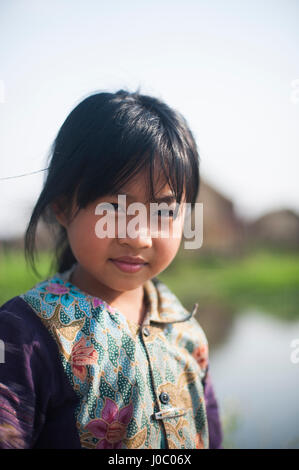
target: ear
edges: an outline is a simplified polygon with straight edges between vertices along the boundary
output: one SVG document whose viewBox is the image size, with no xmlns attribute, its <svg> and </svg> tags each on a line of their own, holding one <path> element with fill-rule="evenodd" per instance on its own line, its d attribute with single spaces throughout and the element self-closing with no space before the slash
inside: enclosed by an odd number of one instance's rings
<svg viewBox="0 0 299 470">
<path fill-rule="evenodd" d="M 50 205 L 54 213 L 57 220 L 62 226 L 66 228 L 67 226 L 67 219 L 65 211 L 60 201 L 56 202 L 52 202 Z"/>
</svg>

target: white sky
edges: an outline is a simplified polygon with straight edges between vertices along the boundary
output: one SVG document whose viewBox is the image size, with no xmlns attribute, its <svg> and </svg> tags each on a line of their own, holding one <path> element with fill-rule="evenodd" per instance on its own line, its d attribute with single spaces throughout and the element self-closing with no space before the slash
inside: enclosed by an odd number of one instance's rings
<svg viewBox="0 0 299 470">
<path fill-rule="evenodd" d="M 299 212 L 298 160 L 299 156 L 299 86 L 292 89 L 292 82 L 299 78 L 299 0 L 151 0 L 147 1 L 47 0 L 0 0 L 0 177 L 22 174 L 44 168 L 49 147 L 63 121 L 74 106 L 89 93 L 99 90 L 117 91 L 120 87 L 134 90 L 140 85 L 141 91 L 161 98 L 185 116 L 196 138 L 200 152 L 202 176 L 235 203 L 237 212 L 248 218 L 259 216 L 269 210 L 288 207 Z M 24 229 L 43 183 L 43 173 L 0 182 L 0 236 L 20 234 Z"/>
</svg>

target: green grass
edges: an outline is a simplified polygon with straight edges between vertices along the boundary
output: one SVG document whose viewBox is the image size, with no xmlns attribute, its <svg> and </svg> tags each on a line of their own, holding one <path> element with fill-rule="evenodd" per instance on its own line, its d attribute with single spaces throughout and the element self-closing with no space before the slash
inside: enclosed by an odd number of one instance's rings
<svg viewBox="0 0 299 470">
<path fill-rule="evenodd" d="M 299 317 L 299 254 L 258 251 L 239 258 L 216 257 L 200 258 L 186 261 L 182 259 L 175 260 L 175 265 L 158 276 L 167 284 L 190 309 L 196 300 L 202 305 L 217 301 L 231 306 L 233 312 L 247 307 L 259 308 L 282 317 L 290 319 Z"/>
<path fill-rule="evenodd" d="M 45 253 L 40 253 L 37 265 L 38 271 L 42 274 L 39 279 L 26 265 L 23 253 L 20 251 L 8 251 L 4 253 L 0 252 L 0 305 L 11 298 L 24 292 L 34 285 L 47 277 L 51 262 L 49 254 Z"/>
<path fill-rule="evenodd" d="M 171 288 L 187 308 L 191 308 L 194 302 L 199 302 L 201 307 L 217 302 L 230 307 L 232 311 L 239 311 L 247 307 L 261 308 L 265 311 L 288 319 L 299 318 L 299 253 L 292 253 L 257 251 L 238 258 L 234 258 L 215 256 L 199 256 L 188 260 L 178 256 L 168 268 L 162 273 L 158 277 Z M 38 278 L 27 268 L 22 252 L 0 253 L 0 302 L 1 306 L 8 299 L 25 291 L 44 278 L 48 277 L 51 259 L 49 254 L 41 252 L 37 266 L 42 276 Z"/>
</svg>

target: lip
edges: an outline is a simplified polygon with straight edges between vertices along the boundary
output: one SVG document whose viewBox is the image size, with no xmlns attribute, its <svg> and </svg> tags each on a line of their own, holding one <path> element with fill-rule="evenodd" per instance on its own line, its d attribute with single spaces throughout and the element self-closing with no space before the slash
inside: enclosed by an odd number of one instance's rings
<svg viewBox="0 0 299 470">
<path fill-rule="evenodd" d="M 143 258 L 139 257 L 123 256 L 124 257 L 120 257 L 112 259 L 113 261 L 117 261 L 122 262 L 129 264 L 147 264 L 145 260 Z"/>
<path fill-rule="evenodd" d="M 109 260 L 119 269 L 124 272 L 130 273 L 134 273 L 140 271 L 144 266 L 148 264 L 148 263 L 143 260 L 142 258 L 138 257 L 119 257 L 121 258 L 111 259 Z"/>
</svg>

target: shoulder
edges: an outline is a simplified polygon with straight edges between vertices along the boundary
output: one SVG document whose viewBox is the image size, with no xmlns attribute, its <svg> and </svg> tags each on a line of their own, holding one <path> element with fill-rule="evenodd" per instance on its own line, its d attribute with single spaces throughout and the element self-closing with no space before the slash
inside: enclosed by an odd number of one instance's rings
<svg viewBox="0 0 299 470">
<path fill-rule="evenodd" d="M 209 360 L 208 341 L 205 333 L 199 322 L 194 316 L 198 314 L 194 307 L 190 312 L 185 308 L 177 297 L 166 285 L 156 278 L 152 280 L 158 292 L 157 296 L 159 308 L 158 309 L 161 314 L 158 320 L 165 324 L 164 332 L 170 344 L 176 348 L 178 348 L 191 359 L 196 361 L 200 368 L 202 373 L 202 377 L 205 377 L 208 369 Z"/>
<path fill-rule="evenodd" d="M 4 303 L 0 308 L 0 314 L 1 336 L 5 332 L 13 331 L 15 335 L 20 334 L 25 342 L 37 335 L 42 325 L 39 319 L 37 318 L 32 309 L 22 298 L 21 296 L 15 296 L 9 300 Z"/>
<path fill-rule="evenodd" d="M 4 351 L 5 363 L 0 372 L 2 372 L 13 376 L 17 372 L 19 378 L 24 374 L 29 377 L 38 384 L 39 389 L 43 389 L 46 395 L 51 393 L 57 402 L 66 394 L 73 396 L 74 392 L 71 389 L 63 369 L 60 358 L 59 350 L 56 342 L 37 313 L 28 302 L 24 301 L 23 294 L 9 300 L 0 307 L 0 338 Z"/>
<path fill-rule="evenodd" d="M 200 346 L 208 348 L 208 341 L 205 333 L 197 318 L 194 317 L 198 315 L 197 308 L 193 309 L 196 311 L 186 309 L 178 298 L 167 285 L 157 278 L 153 278 L 152 282 L 158 293 L 158 302 L 161 321 L 164 321 L 169 324 L 179 337 L 182 343 L 184 342 L 187 349 L 192 352 Z"/>
<path fill-rule="evenodd" d="M 188 321 L 180 323 L 173 324 L 173 328 L 176 333 L 177 338 L 177 342 L 189 352 L 196 360 L 201 366 L 204 370 L 208 364 L 208 340 L 204 330 L 200 324 L 197 319 L 192 317 Z"/>
<path fill-rule="evenodd" d="M 53 374 L 58 362 L 59 352 L 55 342 L 39 317 L 30 305 L 20 296 L 14 297 L 3 304 L 0 308 L 0 340 L 4 346 L 5 358 L 10 358 L 12 362 L 21 361 L 29 364 L 38 370 L 48 370 L 48 372 L 53 369 Z"/>
<path fill-rule="evenodd" d="M 51 277 L 37 284 L 20 296 L 31 308 L 35 313 L 44 323 L 50 321 L 54 323 L 59 311 L 59 318 L 62 323 L 68 324 L 77 320 L 78 315 L 81 316 L 85 314 L 89 315 L 90 306 L 90 298 L 93 298 L 85 293 L 69 282 L 62 273 L 56 273 Z"/>
<path fill-rule="evenodd" d="M 19 356 L 23 360 L 30 360 L 33 365 L 47 367 L 52 368 L 51 364 L 56 362 L 58 350 L 54 341 L 40 319 L 29 305 L 21 296 L 17 296 L 4 303 L 0 308 L 0 339 L 4 345 L 6 355 L 10 353 L 14 355 L 16 360 Z"/>
</svg>

